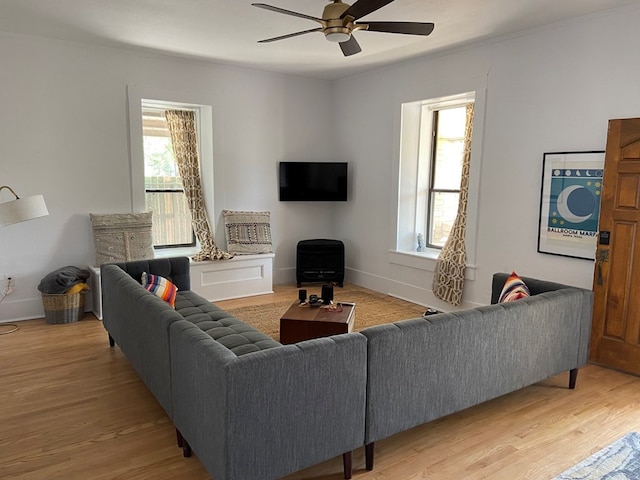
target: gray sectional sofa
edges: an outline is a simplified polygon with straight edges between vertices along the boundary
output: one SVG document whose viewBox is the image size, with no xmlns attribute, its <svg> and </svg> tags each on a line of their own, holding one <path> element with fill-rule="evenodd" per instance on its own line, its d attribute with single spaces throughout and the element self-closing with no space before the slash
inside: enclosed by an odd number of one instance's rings
<svg viewBox="0 0 640 480">
<path fill-rule="evenodd" d="M 196 327 L 185 322 L 171 324 L 171 370 L 174 398 L 174 424 L 186 439 L 215 480 L 231 479 L 256 480 L 275 479 L 342 454 L 345 478 L 351 478 L 351 451 L 363 444 L 366 373 L 366 341 L 362 335 L 341 335 L 288 345 L 238 357 Z"/>
<path fill-rule="evenodd" d="M 103 315 L 111 344 L 117 343 L 174 423 L 186 456 L 192 449 L 215 480 L 275 479 L 343 453 L 345 479 L 351 476 L 351 450 L 366 445 L 366 469 L 373 469 L 374 443 L 405 430 L 518 389 L 565 371 L 570 371 L 569 388 L 575 387 L 578 368 L 587 363 L 590 330 L 592 291 L 523 277 L 533 295 L 526 299 L 376 326 L 362 331 L 283 346 L 189 291 L 189 260 L 182 258 L 102 265 Z M 139 285 L 142 271 L 167 277 L 179 287 L 175 310 Z M 491 302 L 495 304 L 508 274 L 494 274 Z"/>
<path fill-rule="evenodd" d="M 592 292 L 522 276 L 532 296 L 513 302 L 496 304 L 508 274 L 499 272 L 492 277 L 492 305 L 450 313 L 445 313 L 372 327 L 362 331 L 367 338 L 367 404 L 365 437 L 367 470 L 373 468 L 375 442 L 400 432 L 508 393 L 566 371 L 570 371 L 569 388 L 574 388 L 579 368 L 587 363 L 591 321 Z"/>
<path fill-rule="evenodd" d="M 175 425 L 179 444 L 188 457 L 192 450 L 216 480 L 260 480 L 275 479 L 342 454 L 346 479 L 351 477 L 351 451 L 362 445 L 364 425 L 366 376 L 366 341 L 364 335 L 352 334 L 314 340 L 284 346 L 225 312 L 189 290 L 189 259 L 173 258 L 102 265 L 103 322 L 111 345 L 118 345 Z M 158 297 L 144 289 L 140 283 L 142 272 L 160 275 L 171 280 L 178 288 L 175 310 Z"/>
</svg>

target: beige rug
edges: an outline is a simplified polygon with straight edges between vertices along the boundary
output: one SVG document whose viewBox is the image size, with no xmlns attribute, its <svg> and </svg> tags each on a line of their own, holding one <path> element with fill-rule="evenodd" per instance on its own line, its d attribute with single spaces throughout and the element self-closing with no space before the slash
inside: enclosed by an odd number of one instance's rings
<svg viewBox="0 0 640 480">
<path fill-rule="evenodd" d="M 340 291 L 336 288 L 335 301 L 347 301 L 356 303 L 355 331 L 359 331 L 371 326 L 411 318 L 421 317 L 427 307 L 422 306 L 382 294 L 372 294 L 365 292 L 346 292 L 340 295 Z M 296 299 L 292 299 L 271 304 L 251 306 L 225 310 L 237 318 L 254 327 L 275 339 L 279 341 L 279 322 L 280 318 Z"/>
</svg>

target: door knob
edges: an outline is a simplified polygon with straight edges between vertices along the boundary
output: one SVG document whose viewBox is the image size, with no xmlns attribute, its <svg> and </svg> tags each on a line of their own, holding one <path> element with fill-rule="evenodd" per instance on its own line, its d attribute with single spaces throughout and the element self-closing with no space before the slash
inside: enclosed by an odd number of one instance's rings
<svg viewBox="0 0 640 480">
<path fill-rule="evenodd" d="M 597 262 L 596 266 L 597 270 L 597 284 L 602 286 L 603 282 L 602 269 L 602 264 L 609 261 L 609 249 L 598 249 L 596 256 Z"/>
</svg>

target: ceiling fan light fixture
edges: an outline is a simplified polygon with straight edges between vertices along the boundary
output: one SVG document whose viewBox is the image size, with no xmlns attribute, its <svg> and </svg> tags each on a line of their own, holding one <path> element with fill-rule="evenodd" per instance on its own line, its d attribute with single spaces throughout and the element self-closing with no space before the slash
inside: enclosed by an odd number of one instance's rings
<svg viewBox="0 0 640 480">
<path fill-rule="evenodd" d="M 346 3 L 342 0 L 324 0 L 330 2 L 325 7 L 321 18 L 311 16 L 262 3 L 252 3 L 253 6 L 279 13 L 311 20 L 319 24 L 319 27 L 263 40 L 259 40 L 259 43 L 266 43 L 296 37 L 314 32 L 322 32 L 327 40 L 333 43 L 338 43 L 345 57 L 360 53 L 362 50 L 353 33 L 360 30 L 387 33 L 426 36 L 432 33 L 434 27 L 434 23 L 416 22 L 404 22 L 398 21 L 384 22 L 380 21 L 361 23 L 355 23 L 360 19 L 395 1 L 393 0 L 357 0 L 351 5 Z"/>
<path fill-rule="evenodd" d="M 325 29 L 324 33 L 326 39 L 332 42 L 339 43 L 344 42 L 349 40 L 351 36 L 351 33 L 349 29 L 345 27 L 333 27 Z"/>
</svg>

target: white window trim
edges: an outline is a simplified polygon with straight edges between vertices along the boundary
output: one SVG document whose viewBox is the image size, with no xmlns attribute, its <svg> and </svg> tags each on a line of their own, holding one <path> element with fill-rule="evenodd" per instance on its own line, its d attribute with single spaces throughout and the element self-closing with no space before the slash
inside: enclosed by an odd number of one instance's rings
<svg viewBox="0 0 640 480">
<path fill-rule="evenodd" d="M 440 249 L 428 249 L 424 252 L 408 252 L 393 250 L 389 250 L 388 255 L 388 260 L 390 264 L 431 272 L 435 272 L 435 268 Z M 476 274 L 477 266 L 467 262 L 465 269 L 465 280 L 475 280 Z"/>
<path fill-rule="evenodd" d="M 418 212 L 414 210 L 411 215 L 402 217 L 398 208 L 403 197 L 408 191 L 415 195 L 415 183 L 418 173 L 417 167 L 418 141 L 403 142 L 402 137 L 406 132 L 407 125 L 416 125 L 415 135 L 419 134 L 419 120 L 424 99 L 432 99 L 465 96 L 459 92 L 473 92 L 475 96 L 474 105 L 474 122 L 471 153 L 469 188 L 469 198 L 467 210 L 466 244 L 467 270 L 466 277 L 475 277 L 472 273 L 475 269 L 477 254 L 480 194 L 480 176 L 483 153 L 484 123 L 486 107 L 486 77 L 478 77 L 466 82 L 466 87 L 451 91 L 452 87 L 444 88 L 436 94 L 424 92 L 417 98 L 403 98 L 398 100 L 402 107 L 413 103 L 416 108 L 402 108 L 395 133 L 395 151 L 399 152 L 395 168 L 396 203 L 394 211 L 396 229 L 393 240 L 393 245 L 389 253 L 389 263 L 407 266 L 413 261 L 416 268 L 433 271 L 440 249 L 427 248 L 425 252 L 415 252 L 415 239 L 402 238 L 402 225 L 410 221 L 412 225 L 416 224 Z M 410 181 L 410 172 L 406 171 L 402 176 L 403 160 L 407 158 L 413 158 L 407 167 L 415 169 L 414 181 Z"/>
<path fill-rule="evenodd" d="M 417 168 L 418 174 L 416 192 L 424 192 L 423 198 L 416 197 L 415 232 L 425 232 L 425 243 L 429 242 L 430 233 L 427 218 L 431 192 L 431 170 L 434 165 L 433 156 L 436 140 L 430 135 L 425 135 L 424 132 L 433 132 L 434 128 L 433 122 L 434 118 L 433 112 L 452 107 L 462 107 L 467 104 L 475 102 L 475 92 L 469 92 L 461 94 L 442 98 L 421 101 L 403 105 L 403 107 L 420 108 L 420 133 L 419 152 Z M 442 249 L 426 246 L 430 250 L 438 252 Z"/>
<path fill-rule="evenodd" d="M 142 115 L 142 102 L 148 105 L 158 104 L 162 106 L 173 105 L 177 108 L 185 108 L 194 110 L 198 119 L 198 142 L 200 150 L 200 166 L 204 200 L 211 225 L 215 225 L 214 219 L 210 217 L 214 211 L 214 175 L 213 124 L 214 98 L 208 95 L 186 93 L 148 87 L 142 87 L 134 85 L 127 85 L 129 132 L 131 211 L 135 214 L 146 210 L 144 178 L 144 157 Z M 176 255 L 179 250 L 182 255 L 193 255 L 199 251 L 199 245 L 193 247 L 187 247 L 160 249 L 155 250 L 155 255 L 160 257 L 170 255 Z"/>
</svg>

